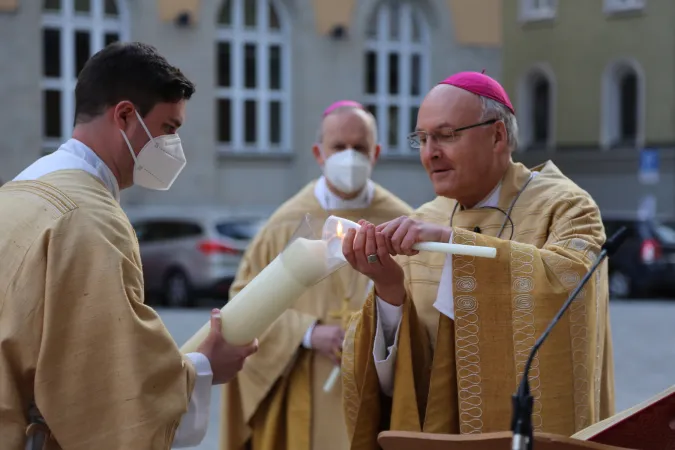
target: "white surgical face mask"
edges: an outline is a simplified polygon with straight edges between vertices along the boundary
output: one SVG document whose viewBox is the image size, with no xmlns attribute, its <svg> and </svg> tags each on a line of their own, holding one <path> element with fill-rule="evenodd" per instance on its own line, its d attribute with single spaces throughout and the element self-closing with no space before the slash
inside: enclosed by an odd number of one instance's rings
<svg viewBox="0 0 675 450">
<path fill-rule="evenodd" d="M 153 138 L 137 110 L 136 113 L 138 119 L 150 139 L 136 156 L 125 132 L 120 130 L 135 162 L 133 178 L 133 184 L 153 190 L 168 190 L 186 165 L 186 160 L 180 138 L 177 134 L 164 135 Z"/>
<path fill-rule="evenodd" d="M 369 158 L 363 154 L 352 149 L 346 149 L 335 153 L 326 159 L 323 168 L 324 174 L 330 183 L 337 189 L 346 194 L 351 194 L 362 190 L 370 177 L 372 170 L 372 164 Z"/>
</svg>

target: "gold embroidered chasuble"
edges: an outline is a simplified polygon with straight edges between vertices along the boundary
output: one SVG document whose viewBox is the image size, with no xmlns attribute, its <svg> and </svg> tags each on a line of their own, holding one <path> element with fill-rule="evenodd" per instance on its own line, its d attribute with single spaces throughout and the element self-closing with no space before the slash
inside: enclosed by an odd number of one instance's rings
<svg viewBox="0 0 675 450">
<path fill-rule="evenodd" d="M 453 243 L 497 248 L 496 259 L 452 255 L 452 275 L 455 321 L 440 313 L 434 308 L 445 255 L 423 251 L 412 257 L 397 257 L 406 274 L 407 292 L 397 343 L 393 398 L 381 394 L 372 356 L 377 314 L 372 291 L 360 312 L 353 315 L 347 332 L 342 363 L 345 416 L 353 450 L 376 450 L 378 433 L 384 429 L 452 434 L 480 433 L 510 430 L 511 396 L 515 391 L 531 348 L 598 255 L 606 237 L 599 210 L 589 195 L 564 176 L 551 161 L 533 169 L 537 176 L 521 164 L 512 163 L 502 182 L 498 209 L 463 209 L 453 200 L 440 197 L 422 206 L 412 216 L 422 221 L 448 225 L 452 214 Z M 614 413 L 614 383 L 606 266 L 604 262 L 538 352 L 529 375 L 534 400 L 533 425 L 536 431 L 570 435 Z M 512 225 L 505 214 L 511 208 Z M 471 231 L 479 226 L 481 234 Z M 496 237 L 504 225 L 501 238 Z"/>
<path fill-rule="evenodd" d="M 259 339 L 259 351 L 245 362 L 244 368 L 234 381 L 223 387 L 220 446 L 221 450 L 242 450 L 250 439 L 252 450 L 339 450 L 349 448 L 342 407 L 341 384 L 337 382 L 330 393 L 323 392 L 323 385 L 335 366 L 329 359 L 302 347 L 302 340 L 309 326 L 318 320 L 320 324 L 340 324 L 346 328 L 348 318 L 362 307 L 368 292 L 368 279 L 347 265 L 309 289 Z M 247 249 L 230 292 L 231 297 L 237 294 L 282 251 L 307 213 L 311 216 L 310 226 L 319 236 L 325 219 L 332 214 L 355 221 L 362 218 L 378 224 L 412 212 L 409 206 L 377 184 L 370 207 L 361 209 L 324 211 L 314 194 L 315 182 L 311 182 L 275 212 Z"/>
<path fill-rule="evenodd" d="M 143 278 L 137 240 L 131 225 L 117 202 L 99 180 L 81 170 L 63 170 L 46 175 L 35 181 L 9 182 L 0 188 L 0 251 L 3 259 L 0 268 L 0 447 L 4 450 L 24 450 L 30 405 L 34 402 L 52 435 L 46 444 L 46 450 L 105 450 L 132 449 L 169 450 L 181 418 L 187 410 L 195 379 L 193 364 L 183 355 L 155 312 L 143 303 Z"/>
</svg>

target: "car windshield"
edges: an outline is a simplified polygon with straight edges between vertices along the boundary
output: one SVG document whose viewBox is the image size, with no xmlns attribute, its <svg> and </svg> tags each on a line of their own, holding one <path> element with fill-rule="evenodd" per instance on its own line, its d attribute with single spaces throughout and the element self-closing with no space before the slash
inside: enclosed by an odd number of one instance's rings
<svg viewBox="0 0 675 450">
<path fill-rule="evenodd" d="M 655 223 L 655 232 L 657 235 L 659 240 L 665 243 L 670 244 L 675 244 L 675 230 L 672 228 L 663 224 Z"/>
<path fill-rule="evenodd" d="M 236 221 L 221 222 L 216 225 L 217 232 L 221 235 L 227 237 L 238 240 L 248 240 L 252 239 L 262 226 L 262 222 L 254 220 L 240 220 Z"/>
</svg>

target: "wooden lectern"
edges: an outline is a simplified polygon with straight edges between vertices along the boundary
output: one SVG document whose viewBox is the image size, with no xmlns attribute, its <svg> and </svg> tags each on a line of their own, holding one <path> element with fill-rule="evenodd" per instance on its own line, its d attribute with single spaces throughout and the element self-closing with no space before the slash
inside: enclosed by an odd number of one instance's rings
<svg viewBox="0 0 675 450">
<path fill-rule="evenodd" d="M 511 450 L 512 433 L 508 431 L 481 434 L 449 435 L 413 432 L 391 431 L 379 433 L 378 442 L 383 450 L 415 450 L 419 449 L 430 450 Z M 533 448 L 537 450 L 635 450 L 622 447 L 611 446 L 547 433 L 534 433 Z"/>
<path fill-rule="evenodd" d="M 675 417 L 675 385 L 637 405 L 609 418 L 590 426 L 570 437 L 544 433 L 534 433 L 533 449 L 539 450 L 675 450 L 675 429 L 671 429 L 670 423 Z M 481 434 L 451 435 L 394 431 L 387 431 L 379 434 L 378 441 L 383 450 L 511 450 L 512 433 L 508 431 Z"/>
</svg>

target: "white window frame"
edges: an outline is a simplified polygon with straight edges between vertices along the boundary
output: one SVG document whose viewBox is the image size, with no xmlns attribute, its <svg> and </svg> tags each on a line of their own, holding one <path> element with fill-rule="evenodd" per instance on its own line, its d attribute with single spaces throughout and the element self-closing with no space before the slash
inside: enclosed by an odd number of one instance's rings
<svg viewBox="0 0 675 450">
<path fill-rule="evenodd" d="M 527 22 L 547 20 L 552 20 L 557 16 L 558 0 L 519 0 L 519 13 L 521 22 Z"/>
<path fill-rule="evenodd" d="M 532 116 L 534 105 L 534 101 L 533 84 L 537 77 L 542 77 L 548 81 L 549 85 L 549 91 L 548 132 L 547 141 L 545 145 L 546 150 L 551 151 L 555 149 L 556 137 L 557 111 L 557 80 L 554 72 L 550 64 L 542 62 L 534 65 L 527 70 L 520 79 L 518 87 L 518 96 L 517 115 L 519 126 L 519 131 L 520 151 L 526 151 L 534 144 L 534 124 Z"/>
<path fill-rule="evenodd" d="M 410 147 L 407 137 L 413 130 L 409 129 L 411 107 L 419 107 L 429 88 L 430 69 L 429 28 L 424 12 L 409 1 L 401 1 L 398 20 L 399 26 L 399 40 L 390 39 L 390 16 L 392 9 L 389 2 L 381 2 L 373 16 L 376 26 L 377 36 L 367 38 L 365 44 L 365 52 L 375 52 L 377 76 L 375 94 L 368 94 L 364 85 L 364 104 L 375 105 L 382 155 L 402 155 L 419 153 Z M 398 54 L 399 66 L 399 95 L 392 95 L 388 93 L 389 79 L 389 65 L 388 56 L 391 52 Z M 398 148 L 389 148 L 389 129 L 393 125 L 389 123 L 388 109 L 391 105 L 399 108 L 399 123 L 404 126 L 398 126 Z M 421 56 L 419 95 L 410 95 L 411 77 L 411 57 L 416 54 Z M 420 42 L 412 42 L 412 19 L 414 13 L 420 22 Z"/>
<path fill-rule="evenodd" d="M 256 28 L 248 28 L 244 26 L 243 0 L 219 0 L 219 11 L 226 1 L 232 1 L 232 24 L 229 28 L 216 23 L 216 45 L 220 42 L 230 42 L 231 72 L 231 87 L 225 88 L 215 85 L 215 100 L 231 99 L 231 134 L 232 142 L 228 144 L 216 141 L 218 152 L 241 154 L 275 154 L 292 152 L 291 71 L 292 64 L 291 23 L 288 12 L 282 3 L 275 0 L 257 0 L 256 19 Z M 244 44 L 256 44 L 256 53 L 257 87 L 253 89 L 244 87 Z M 279 45 L 281 49 L 281 88 L 277 90 L 270 90 L 268 65 L 270 45 Z M 255 144 L 245 144 L 244 121 L 244 104 L 245 100 L 255 100 L 257 119 L 256 127 L 257 137 Z M 269 104 L 272 101 L 279 101 L 281 105 L 281 144 L 270 144 Z M 279 31 L 270 31 L 268 24 L 268 3 L 272 4 L 279 19 L 280 27 Z M 215 116 L 217 117 L 217 103 L 214 103 Z M 220 126 L 216 122 L 216 130 Z"/>
<path fill-rule="evenodd" d="M 604 0 L 604 12 L 608 14 L 612 14 L 635 11 L 639 11 L 644 9 L 646 5 L 646 0 Z"/>
<path fill-rule="evenodd" d="M 602 93 L 601 116 L 600 142 L 602 150 L 609 150 L 617 145 L 620 135 L 620 92 L 619 79 L 624 71 L 633 71 L 637 78 L 637 116 L 635 147 L 639 149 L 644 147 L 646 139 L 645 129 L 646 121 L 646 81 L 644 69 L 637 60 L 630 58 L 623 58 L 614 61 L 607 65 L 602 76 Z"/>
<path fill-rule="evenodd" d="M 129 32 L 129 19 L 127 6 L 125 0 L 115 0 L 119 15 L 114 18 L 106 17 L 104 13 L 104 0 L 91 0 L 91 10 L 89 14 L 79 13 L 74 12 L 74 0 L 61 0 L 61 9 L 57 11 L 44 10 L 44 2 L 40 0 L 42 11 L 42 27 L 40 32 L 46 28 L 60 30 L 60 38 L 61 74 L 60 78 L 46 77 L 41 73 L 41 92 L 48 90 L 57 90 L 61 92 L 61 138 L 48 138 L 44 136 L 44 130 L 41 131 L 43 152 L 50 152 L 58 148 L 63 141 L 68 139 L 72 133 L 75 110 L 75 100 L 74 95 L 77 82 L 75 66 L 75 56 L 74 33 L 78 31 L 87 31 L 90 35 L 90 42 L 91 56 L 104 47 L 104 34 L 109 33 L 117 33 L 121 41 L 128 40 Z"/>
</svg>

